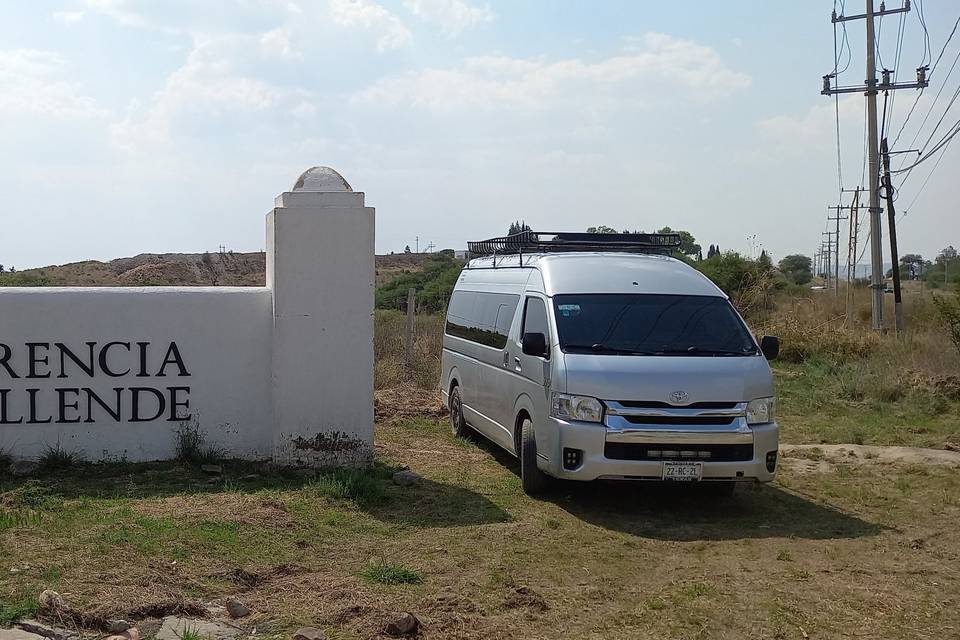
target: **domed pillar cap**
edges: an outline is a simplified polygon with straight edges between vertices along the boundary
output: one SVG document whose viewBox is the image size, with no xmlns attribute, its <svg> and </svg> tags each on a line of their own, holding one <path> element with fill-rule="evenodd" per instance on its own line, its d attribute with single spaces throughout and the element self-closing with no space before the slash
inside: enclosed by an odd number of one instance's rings
<svg viewBox="0 0 960 640">
<path fill-rule="evenodd" d="M 314 166 L 302 173 L 295 183 L 291 191 L 294 192 L 353 192 L 352 188 L 339 172 L 329 167 L 323 166 Z"/>
</svg>

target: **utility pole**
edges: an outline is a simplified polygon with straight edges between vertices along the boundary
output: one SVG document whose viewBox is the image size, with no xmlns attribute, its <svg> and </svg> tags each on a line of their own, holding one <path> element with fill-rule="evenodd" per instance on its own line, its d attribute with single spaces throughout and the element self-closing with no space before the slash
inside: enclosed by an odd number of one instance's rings
<svg viewBox="0 0 960 640">
<path fill-rule="evenodd" d="M 904 325 L 902 307 L 901 287 L 894 204 L 894 191 L 891 178 L 889 152 L 886 137 L 881 142 L 881 151 L 883 159 L 884 177 L 884 188 L 887 205 L 888 221 L 890 236 L 892 271 L 894 287 L 895 313 L 895 327 L 898 335 L 903 333 Z"/>
<path fill-rule="evenodd" d="M 881 233 L 881 212 L 879 190 L 879 159 L 876 97 L 879 90 L 887 91 L 905 88 L 920 88 L 927 87 L 926 66 L 917 69 L 917 83 L 892 83 L 890 73 L 885 70 L 882 83 L 877 84 L 876 71 L 875 17 L 907 12 L 911 9 L 909 0 L 905 0 L 901 8 L 888 10 L 881 2 L 881 11 L 875 13 L 873 0 L 866 0 L 866 10 L 864 14 L 847 16 L 832 14 L 832 23 L 861 19 L 866 20 L 866 67 L 867 75 L 865 86 L 845 87 L 833 87 L 831 80 L 836 74 L 829 74 L 823 77 L 822 95 L 842 93 L 864 92 L 867 100 L 868 158 L 870 231 L 872 270 L 871 286 L 872 290 L 872 317 L 874 330 L 881 330 L 883 325 L 883 283 Z"/>
<path fill-rule="evenodd" d="M 842 216 L 841 211 L 847 208 L 842 205 L 828 206 L 828 209 L 836 209 L 836 216 L 828 216 L 828 221 L 835 221 L 836 227 L 833 233 L 833 239 L 835 243 L 835 250 L 834 255 L 835 259 L 834 264 L 835 276 L 834 280 L 835 284 L 835 295 L 839 297 L 839 266 L 840 248 L 839 244 L 840 240 L 840 221 L 849 219 L 847 216 Z"/>
<path fill-rule="evenodd" d="M 851 326 L 851 320 L 853 311 L 854 295 L 854 283 L 856 276 L 856 270 L 859 226 L 859 208 L 860 186 L 855 191 L 851 204 L 849 216 L 849 232 L 847 266 L 846 314 L 848 326 Z"/>
<path fill-rule="evenodd" d="M 833 238 L 834 232 L 829 230 L 821 234 L 826 237 L 825 244 L 826 257 L 825 262 L 826 284 L 827 288 L 830 289 L 831 273 L 833 270 L 833 249 L 834 243 Z M 834 286 L 836 286 L 836 282 L 834 282 Z"/>
</svg>

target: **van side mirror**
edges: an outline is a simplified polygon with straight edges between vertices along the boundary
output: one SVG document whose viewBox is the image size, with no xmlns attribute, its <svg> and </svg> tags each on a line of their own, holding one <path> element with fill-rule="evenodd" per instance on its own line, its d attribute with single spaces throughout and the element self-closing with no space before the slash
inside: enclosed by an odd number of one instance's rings
<svg viewBox="0 0 960 640">
<path fill-rule="evenodd" d="M 527 355 L 545 358 L 549 358 L 549 348 L 546 342 L 546 336 L 542 333 L 524 333 L 522 340 L 522 352 Z"/>
<path fill-rule="evenodd" d="M 762 336 L 760 343 L 760 349 L 764 356 L 769 360 L 773 360 L 777 358 L 780 348 L 780 342 L 778 337 L 774 336 Z"/>
</svg>

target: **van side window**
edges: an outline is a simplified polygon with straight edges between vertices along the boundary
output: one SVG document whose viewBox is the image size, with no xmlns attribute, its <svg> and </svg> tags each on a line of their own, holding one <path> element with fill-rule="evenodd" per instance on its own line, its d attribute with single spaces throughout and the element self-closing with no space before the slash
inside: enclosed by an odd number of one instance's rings
<svg viewBox="0 0 960 640">
<path fill-rule="evenodd" d="M 446 334 L 484 345 L 500 349 L 505 347 L 514 315 L 519 304 L 519 295 L 462 291 L 455 291 L 452 296 L 448 308 L 446 327 Z"/>
<path fill-rule="evenodd" d="M 544 303 L 540 298 L 527 298 L 521 334 L 528 333 L 541 333 L 549 339 L 549 326 Z"/>
</svg>

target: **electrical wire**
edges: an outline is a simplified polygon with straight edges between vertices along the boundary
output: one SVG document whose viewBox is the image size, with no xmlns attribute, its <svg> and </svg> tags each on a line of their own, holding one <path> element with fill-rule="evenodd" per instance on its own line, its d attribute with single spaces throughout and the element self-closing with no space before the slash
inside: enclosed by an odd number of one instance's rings
<svg viewBox="0 0 960 640">
<path fill-rule="evenodd" d="M 960 24 L 960 17 L 959 15 L 948 37 L 944 43 L 937 57 L 927 74 L 928 83 L 931 80 L 944 53 L 947 47 L 955 35 Z M 895 148 L 896 144 L 903 132 L 919 101 L 925 89 L 921 88 L 916 98 L 898 132 L 891 147 Z"/>
<path fill-rule="evenodd" d="M 932 113 L 946 85 L 947 81 L 960 61 L 960 50 L 958 50 L 957 55 L 946 75 L 943 79 L 943 83 L 934 98 L 914 136 L 907 147 L 912 149 L 914 145 L 927 121 Z M 908 159 L 904 158 L 899 169 L 903 169 Z"/>
</svg>

